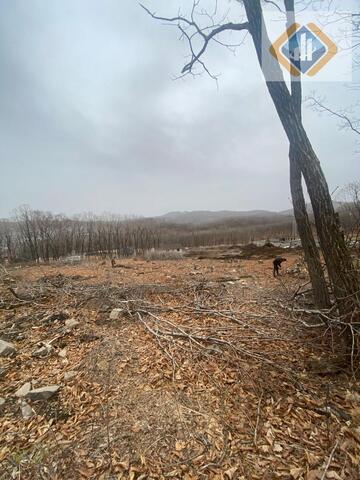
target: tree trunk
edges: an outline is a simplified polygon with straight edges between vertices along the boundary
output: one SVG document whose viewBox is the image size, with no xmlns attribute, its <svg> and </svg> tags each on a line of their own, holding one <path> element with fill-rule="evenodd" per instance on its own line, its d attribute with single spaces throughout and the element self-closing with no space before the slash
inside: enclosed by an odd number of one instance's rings
<svg viewBox="0 0 360 480">
<path fill-rule="evenodd" d="M 297 159 L 299 167 L 302 169 L 307 186 L 313 209 L 316 226 L 321 247 L 328 270 L 335 296 L 343 306 L 342 310 L 347 312 L 348 308 L 344 304 L 343 300 L 350 295 L 354 295 L 349 304 L 353 305 L 352 300 L 359 299 L 359 282 L 352 261 L 350 253 L 346 245 L 345 239 L 340 224 L 339 218 L 334 209 L 326 181 L 317 158 L 311 147 L 309 140 L 307 138 L 307 142 L 302 145 L 296 144 L 294 148 L 294 154 Z"/>
<path fill-rule="evenodd" d="M 355 297 L 360 298 L 359 291 L 359 282 L 352 264 L 350 253 L 346 246 L 344 236 L 340 226 L 339 218 L 335 213 L 327 183 L 319 162 L 300 119 L 296 114 L 289 91 L 284 80 L 279 64 L 275 61 L 263 66 L 262 47 L 269 53 L 270 43 L 265 28 L 260 0 L 243 0 L 249 23 L 250 32 L 252 36 L 258 59 L 264 75 L 268 89 L 291 146 L 297 163 L 304 177 L 312 204 L 316 227 L 321 247 L 335 295 L 343 312 L 349 312 L 353 306 Z M 272 69 L 271 76 L 267 69 L 270 65 Z M 279 81 L 272 80 L 277 77 Z M 346 302 L 343 297 L 347 297 Z"/>
<path fill-rule="evenodd" d="M 301 161 L 296 158 L 296 149 L 290 145 L 289 153 L 290 169 L 290 183 L 294 212 L 299 234 L 304 252 L 305 260 L 307 264 L 311 283 L 313 290 L 313 296 L 315 305 L 320 308 L 326 308 L 330 306 L 330 298 L 326 283 L 325 276 L 321 263 L 319 251 L 315 241 L 308 215 L 302 187 L 302 175 L 300 167 Z M 291 75 L 291 101 L 296 114 L 299 120 L 302 121 L 302 89 L 301 74 L 298 78 Z M 287 16 L 287 27 L 288 29 L 296 22 L 294 0 L 285 0 L 285 5 Z M 297 66 L 300 71 L 300 59 Z M 299 45 L 295 44 L 294 48 Z"/>
<path fill-rule="evenodd" d="M 319 308 L 327 308 L 330 304 L 330 299 L 326 284 L 325 278 L 320 259 L 319 251 L 314 238 L 307 212 L 306 205 L 303 193 L 299 163 L 295 157 L 295 151 L 290 147 L 289 155 L 290 163 L 290 183 L 294 212 L 299 234 L 304 252 L 305 259 L 308 269 L 313 291 L 314 303 Z"/>
</svg>

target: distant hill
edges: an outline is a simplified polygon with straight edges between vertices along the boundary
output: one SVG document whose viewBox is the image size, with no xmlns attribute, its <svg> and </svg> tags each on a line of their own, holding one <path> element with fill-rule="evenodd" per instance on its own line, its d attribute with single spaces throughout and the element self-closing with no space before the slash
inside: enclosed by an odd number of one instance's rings
<svg viewBox="0 0 360 480">
<path fill-rule="evenodd" d="M 336 212 L 338 212 L 342 210 L 347 205 L 346 202 L 343 202 L 333 201 L 334 208 Z M 293 209 L 290 209 L 286 210 L 279 212 L 282 215 L 293 215 Z M 312 214 L 313 212 L 311 204 L 308 203 L 307 206 L 307 210 L 309 214 Z"/>
<path fill-rule="evenodd" d="M 194 211 L 174 212 L 170 212 L 158 217 L 159 220 L 171 223 L 182 224 L 199 225 L 219 222 L 231 219 L 258 218 L 266 218 L 281 215 L 280 213 L 263 210 L 241 211 L 231 211 L 226 210 L 222 211 Z M 288 215 L 292 215 L 292 211 L 291 213 Z"/>
<path fill-rule="evenodd" d="M 264 219 L 282 219 L 287 216 L 292 217 L 293 215 L 293 209 L 290 209 L 279 212 L 275 212 L 266 210 L 234 211 L 229 210 L 215 211 L 202 210 L 196 211 L 180 211 L 170 212 L 156 218 L 160 221 L 182 225 L 203 225 L 213 223 L 217 223 L 230 220 L 250 219 L 254 220 L 263 218 Z M 345 205 L 343 202 L 334 202 L 335 211 L 340 211 Z M 310 204 L 307 204 L 307 209 L 309 214 L 312 214 L 312 209 Z"/>
</svg>

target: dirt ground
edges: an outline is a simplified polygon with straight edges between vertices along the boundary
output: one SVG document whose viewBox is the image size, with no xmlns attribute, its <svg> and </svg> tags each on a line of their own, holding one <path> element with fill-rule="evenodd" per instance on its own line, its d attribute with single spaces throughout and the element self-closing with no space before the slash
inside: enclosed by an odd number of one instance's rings
<svg viewBox="0 0 360 480">
<path fill-rule="evenodd" d="M 294 294 L 308 280 L 299 260 L 299 253 L 289 253 L 281 278 L 273 279 L 271 258 L 187 259 L 169 261 L 119 260 L 115 269 L 108 262 L 90 261 L 75 265 L 44 265 L 9 268 L 0 280 L 0 338 L 14 344 L 17 350 L 16 355 L 0 358 L 0 477 L 6 479 L 246 479 L 295 479 L 304 480 L 337 479 L 359 479 L 360 425 L 360 384 L 337 360 L 331 349 L 330 333 L 318 325 L 318 319 L 292 312 Z M 58 394 L 47 400 L 27 403 L 31 410 L 30 418 L 23 417 L 21 400 L 14 393 L 28 381 L 32 389 L 50 385 L 60 385 Z M 45 344 L 45 355 L 36 353 Z M 78 321 L 69 326 L 69 318 Z M 8 289 L 13 288 L 19 299 Z"/>
</svg>

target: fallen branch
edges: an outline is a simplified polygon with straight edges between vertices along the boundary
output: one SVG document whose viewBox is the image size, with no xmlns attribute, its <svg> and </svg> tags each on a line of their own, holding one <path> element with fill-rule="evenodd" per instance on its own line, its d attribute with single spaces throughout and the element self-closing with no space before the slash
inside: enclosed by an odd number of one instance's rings
<svg viewBox="0 0 360 480">
<path fill-rule="evenodd" d="M 337 440 L 329 456 L 328 460 L 326 464 L 320 480 L 324 480 L 326 476 L 326 474 L 329 468 L 334 455 L 336 449 L 338 445 L 338 440 Z"/>
</svg>

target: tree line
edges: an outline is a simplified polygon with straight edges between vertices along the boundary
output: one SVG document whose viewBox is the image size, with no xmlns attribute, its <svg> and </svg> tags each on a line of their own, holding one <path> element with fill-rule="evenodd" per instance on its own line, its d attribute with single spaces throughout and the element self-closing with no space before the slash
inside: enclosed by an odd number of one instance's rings
<svg viewBox="0 0 360 480">
<path fill-rule="evenodd" d="M 155 218 L 126 218 L 110 214 L 98 216 L 91 213 L 70 217 L 60 214 L 36 210 L 24 205 L 15 211 L 14 215 L 9 219 L 0 220 L 0 261 L 19 262 L 47 262 L 59 260 L 72 255 L 110 257 L 125 257 L 143 253 L 152 249 L 162 249 L 167 250 L 206 246 L 245 244 L 258 240 L 265 240 L 270 238 L 289 239 L 294 237 L 294 219 L 292 215 L 254 216 L 227 219 L 201 225 L 169 223 Z M 349 242 L 353 245 L 360 240 L 360 183 L 349 184 L 342 192 L 342 197 L 347 200 L 340 210 L 340 219 Z"/>
<path fill-rule="evenodd" d="M 105 216 L 99 217 L 90 213 L 70 218 L 62 214 L 56 214 L 32 209 L 25 206 L 18 209 L 12 218 L 0 221 L 0 242 L 1 256 L 11 262 L 20 261 L 48 262 L 52 260 L 56 260 L 73 255 L 116 255 L 127 256 L 138 250 L 154 248 L 159 247 L 159 231 L 145 221 L 128 220 L 115 216 Z"/>
<path fill-rule="evenodd" d="M 114 215 L 97 216 L 91 213 L 70 217 L 60 214 L 36 210 L 24 206 L 16 210 L 12 218 L 0 220 L 0 258 L 10 262 L 23 261 L 44 262 L 55 261 L 72 255 L 113 257 L 112 256 L 124 257 L 136 254 L 142 254 L 149 249 L 176 249 L 188 247 L 210 246 L 222 244 L 243 244 L 259 239 L 265 239 L 269 237 L 290 237 L 292 230 L 292 217 L 279 215 L 268 217 L 252 217 L 226 220 L 219 222 L 202 225 L 181 225 L 148 218 L 125 218 Z"/>
</svg>

